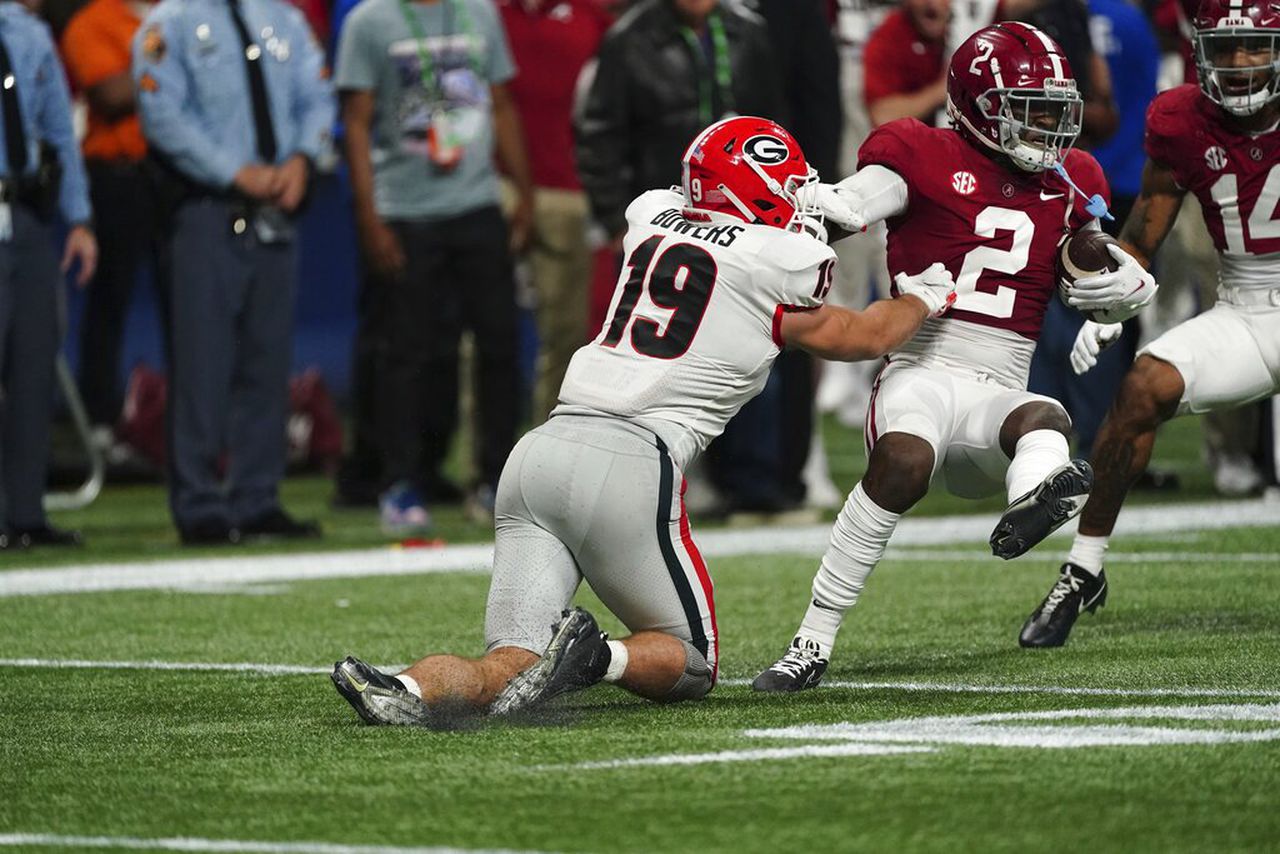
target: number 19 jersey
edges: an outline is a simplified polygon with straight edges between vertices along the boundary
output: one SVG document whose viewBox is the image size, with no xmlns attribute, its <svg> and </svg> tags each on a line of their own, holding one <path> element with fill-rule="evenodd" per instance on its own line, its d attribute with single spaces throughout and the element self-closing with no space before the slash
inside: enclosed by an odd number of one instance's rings
<svg viewBox="0 0 1280 854">
<path fill-rule="evenodd" d="M 781 347 L 780 326 L 783 312 L 820 308 L 829 288 L 836 263 L 832 248 L 812 237 L 713 213 L 704 221 L 685 218 L 683 196 L 668 189 L 642 193 L 626 210 L 628 229 L 624 242 L 624 264 L 604 325 L 595 340 L 578 350 L 571 361 L 553 414 L 605 414 L 634 421 L 661 436 L 678 465 L 685 466 L 722 432 L 729 419 L 764 387 L 770 368 Z"/>
</svg>

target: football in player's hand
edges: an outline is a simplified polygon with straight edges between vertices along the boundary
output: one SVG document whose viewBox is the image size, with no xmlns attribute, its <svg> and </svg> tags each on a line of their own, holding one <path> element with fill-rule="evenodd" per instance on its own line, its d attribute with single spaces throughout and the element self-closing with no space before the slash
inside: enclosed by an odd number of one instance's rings
<svg viewBox="0 0 1280 854">
<path fill-rule="evenodd" d="M 1106 233 L 1092 229 L 1083 229 L 1068 237 L 1061 245 L 1058 257 L 1057 271 L 1060 294 L 1065 304 L 1067 290 L 1076 280 L 1118 270 L 1120 265 L 1107 249 L 1110 245 L 1119 246 L 1119 242 Z M 1108 322 L 1102 318 L 1094 316 L 1096 312 L 1084 311 L 1085 316 L 1096 322 Z"/>
</svg>

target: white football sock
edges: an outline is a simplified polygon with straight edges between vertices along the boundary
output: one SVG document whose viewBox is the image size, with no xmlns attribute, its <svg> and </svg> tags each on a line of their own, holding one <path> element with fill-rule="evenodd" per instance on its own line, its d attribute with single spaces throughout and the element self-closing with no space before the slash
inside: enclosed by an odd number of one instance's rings
<svg viewBox="0 0 1280 854">
<path fill-rule="evenodd" d="M 824 657 L 829 657 L 844 613 L 856 603 L 868 576 L 881 558 L 900 517 L 876 505 L 867 495 L 859 482 L 848 498 L 833 528 L 829 545 L 813 582 L 813 600 L 797 635 L 817 641 Z"/>
<path fill-rule="evenodd" d="M 1077 533 L 1068 556 L 1067 561 L 1085 570 L 1096 577 L 1102 570 L 1102 565 L 1109 542 L 1109 536 L 1090 536 Z"/>
<path fill-rule="evenodd" d="M 422 695 L 421 689 L 418 683 L 411 677 L 406 674 L 402 673 L 393 678 L 399 681 L 406 691 L 421 699 Z"/>
<path fill-rule="evenodd" d="M 1053 471 L 1069 461 L 1069 448 L 1066 437 L 1056 430 L 1041 429 L 1028 432 L 1019 439 L 1015 448 L 1015 453 L 1006 472 L 1006 484 L 1009 504 L 1020 498 L 1038 486 Z"/>
<path fill-rule="evenodd" d="M 625 645 L 620 641 L 611 640 L 606 642 L 611 654 L 610 662 L 602 680 L 609 683 L 616 683 L 621 679 L 627 667 L 629 655 Z"/>
</svg>

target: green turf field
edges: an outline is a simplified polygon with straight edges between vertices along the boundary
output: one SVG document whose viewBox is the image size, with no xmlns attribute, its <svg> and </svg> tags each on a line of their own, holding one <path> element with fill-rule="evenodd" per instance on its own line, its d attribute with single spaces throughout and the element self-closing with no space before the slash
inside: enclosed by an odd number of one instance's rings
<svg viewBox="0 0 1280 854">
<path fill-rule="evenodd" d="M 1278 850 L 1280 828 L 1280 526 L 1199 531 L 1194 524 L 1173 534 L 1125 537 L 1115 542 L 1109 607 L 1082 620 L 1069 646 L 1053 651 L 1021 651 L 1015 633 L 1055 576 L 1060 541 L 1009 565 L 986 557 L 975 543 L 919 549 L 902 542 L 877 572 L 847 625 L 824 688 L 792 697 L 754 696 L 744 682 L 779 655 L 802 612 L 815 561 L 811 555 L 744 555 L 712 559 L 722 646 L 722 684 L 701 704 L 656 708 L 608 686 L 565 700 L 537 722 L 484 721 L 458 732 L 364 728 L 323 673 L 348 651 L 382 664 L 402 663 L 431 650 L 479 651 L 486 577 L 464 573 L 276 582 L 200 590 L 123 590 L 0 598 L 0 849 L 41 851 L 104 846 L 233 851 L 385 852 L 431 847 L 574 851 L 1063 851 Z M 79 559 L 178 558 L 150 493 L 113 495 L 78 519 L 103 545 Z M 367 514 L 329 545 L 370 545 Z M 292 495 L 320 512 L 327 494 L 314 483 L 296 482 Z M 456 540 L 483 536 L 458 520 Z M 1192 473 L 1193 456 L 1164 458 Z M 1182 499 L 1205 497 L 1194 479 Z"/>
</svg>

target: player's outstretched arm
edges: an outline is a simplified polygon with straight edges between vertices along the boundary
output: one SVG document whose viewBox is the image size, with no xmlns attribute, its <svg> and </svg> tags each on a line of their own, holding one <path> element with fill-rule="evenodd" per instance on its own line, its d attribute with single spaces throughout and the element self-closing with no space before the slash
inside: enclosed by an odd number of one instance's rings
<svg viewBox="0 0 1280 854">
<path fill-rule="evenodd" d="M 1140 194 L 1121 229 L 1119 239 L 1123 246 L 1143 267 L 1150 268 L 1152 259 L 1174 225 L 1186 191 L 1178 185 L 1172 171 L 1168 166 L 1150 159 L 1145 163 Z"/>
<path fill-rule="evenodd" d="M 867 226 L 905 212 L 908 204 L 908 190 L 906 182 L 894 171 L 879 165 L 869 165 L 835 185 L 815 184 L 803 191 L 813 193 L 813 202 L 823 213 L 829 237 L 829 243 L 854 233 L 865 231 Z"/>
<path fill-rule="evenodd" d="M 930 308 L 919 298 L 912 295 L 874 302 L 863 311 L 855 311 L 827 304 L 811 311 L 784 313 L 781 323 L 781 336 L 788 345 L 800 347 L 824 359 L 839 361 L 856 361 L 878 358 L 895 349 L 911 338 L 930 314 Z"/>
</svg>

